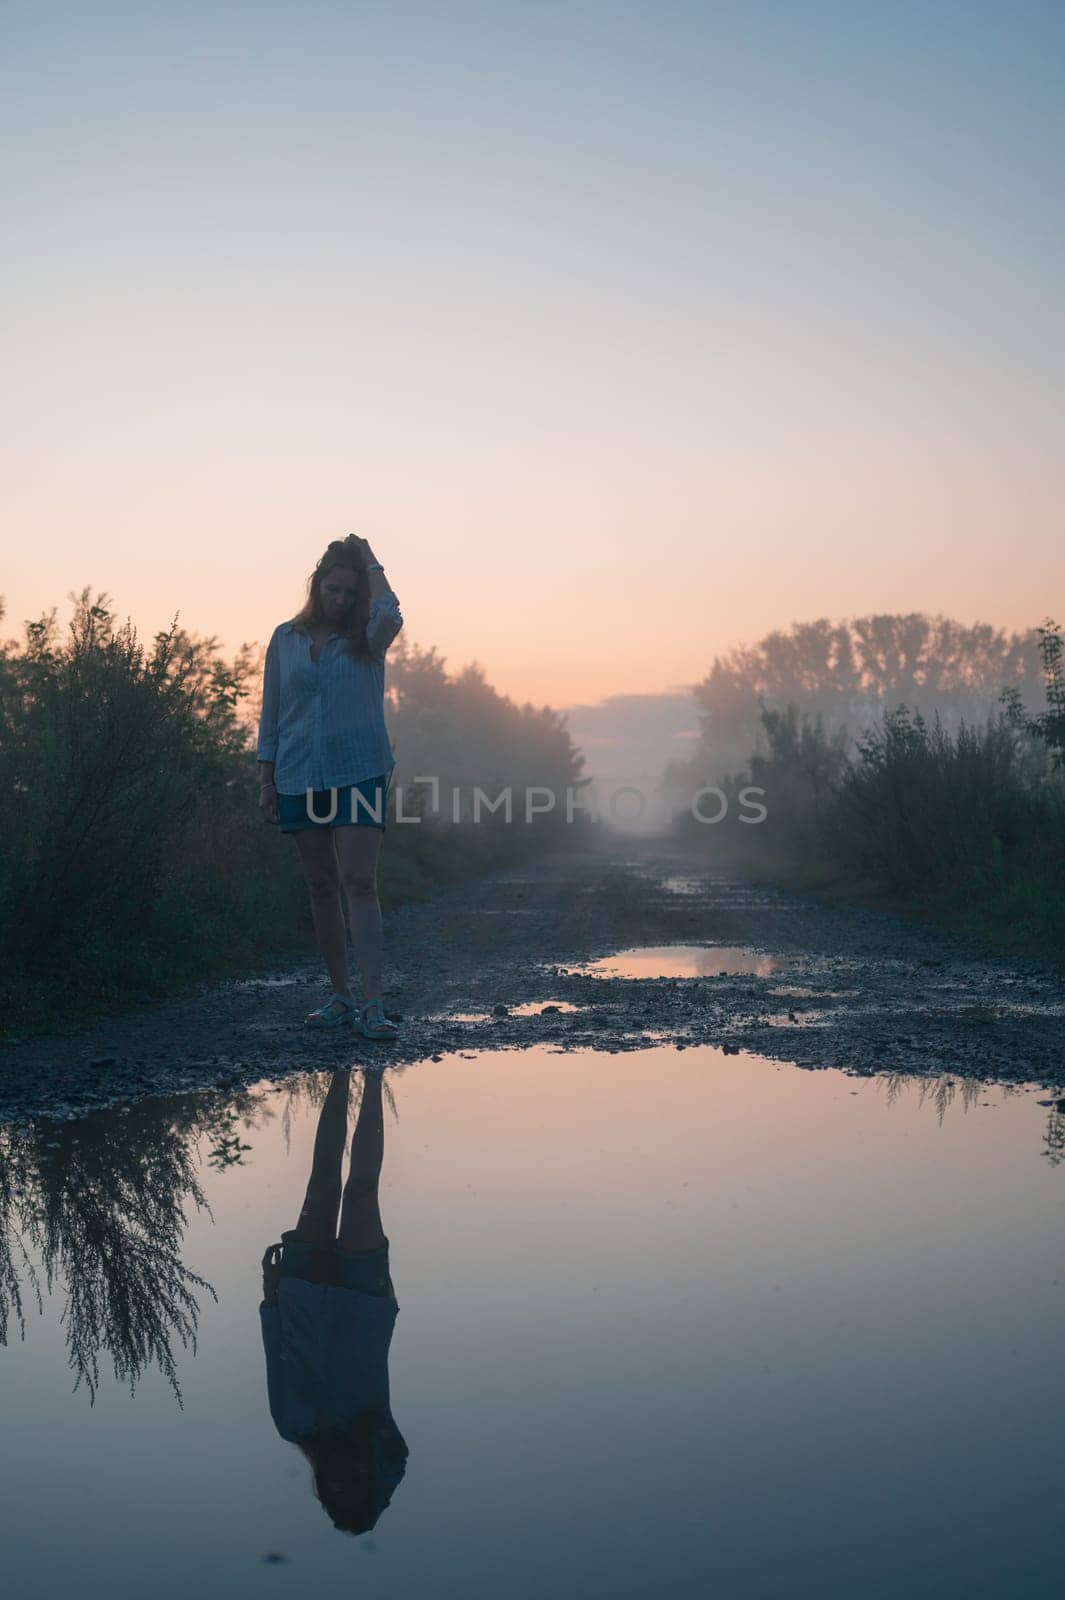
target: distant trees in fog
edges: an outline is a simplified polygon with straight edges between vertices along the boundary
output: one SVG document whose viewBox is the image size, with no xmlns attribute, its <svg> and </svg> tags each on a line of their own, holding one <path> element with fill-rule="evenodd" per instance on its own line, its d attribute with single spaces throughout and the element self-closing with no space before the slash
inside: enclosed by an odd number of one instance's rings
<svg viewBox="0 0 1065 1600">
<path fill-rule="evenodd" d="M 842 730 L 847 745 L 900 703 L 930 719 L 937 710 L 943 727 L 950 732 L 997 714 L 1001 691 L 1014 687 L 1025 705 L 1034 710 L 1043 695 L 1038 631 L 1009 632 L 981 622 L 969 626 L 949 617 L 911 614 L 872 614 L 839 622 L 823 618 L 768 633 L 754 645 L 739 645 L 715 657 L 706 675 L 693 692 L 702 728 L 690 762 L 671 764 L 666 778 L 670 787 L 686 788 L 689 773 L 705 780 L 726 775 L 767 747 L 761 718 L 763 709 L 782 711 L 792 702 L 800 715 L 821 716 L 827 734 Z"/>
</svg>

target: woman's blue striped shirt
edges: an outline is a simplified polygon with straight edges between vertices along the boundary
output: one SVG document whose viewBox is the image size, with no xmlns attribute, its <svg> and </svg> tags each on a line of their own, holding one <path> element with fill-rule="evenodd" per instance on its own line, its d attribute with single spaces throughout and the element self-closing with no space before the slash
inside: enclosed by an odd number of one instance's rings
<svg viewBox="0 0 1065 1600">
<path fill-rule="evenodd" d="M 311 636 L 292 620 L 279 624 L 271 636 L 264 661 L 263 700 L 258 735 L 257 760 L 275 762 L 274 780 L 278 793 L 303 795 L 307 789 L 327 789 L 352 784 L 390 771 L 395 760 L 384 717 L 385 652 L 403 625 L 398 598 L 392 591 L 372 600 L 365 634 L 372 654 L 366 660 L 353 660 L 345 637 L 333 632 L 323 644 L 317 664 L 311 660 Z"/>
</svg>

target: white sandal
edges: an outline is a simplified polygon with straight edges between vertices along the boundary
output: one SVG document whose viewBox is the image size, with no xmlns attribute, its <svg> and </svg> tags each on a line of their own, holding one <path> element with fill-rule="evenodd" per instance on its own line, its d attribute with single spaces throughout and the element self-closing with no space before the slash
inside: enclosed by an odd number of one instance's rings
<svg viewBox="0 0 1065 1600">
<path fill-rule="evenodd" d="M 305 1026 L 324 1028 L 331 1028 L 351 1023 L 355 1015 L 355 1003 L 353 997 L 349 995 L 345 996 L 334 992 L 320 1007 L 310 1013 L 305 1019 Z M 341 1004 L 346 1008 L 339 1012 L 333 1009 L 335 1001 Z"/>
<path fill-rule="evenodd" d="M 397 1025 L 386 1016 L 382 1000 L 373 1000 L 363 1004 L 353 1019 L 354 1028 L 364 1036 L 371 1039 L 396 1039 L 399 1031 Z M 374 1016 L 368 1015 L 373 1010 Z"/>
</svg>

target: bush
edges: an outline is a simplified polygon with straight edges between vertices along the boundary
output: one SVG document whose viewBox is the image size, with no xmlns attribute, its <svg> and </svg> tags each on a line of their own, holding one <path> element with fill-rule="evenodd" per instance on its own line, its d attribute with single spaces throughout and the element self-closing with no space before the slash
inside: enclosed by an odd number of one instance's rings
<svg viewBox="0 0 1065 1600">
<path fill-rule="evenodd" d="M 919 714 L 912 718 L 904 705 L 885 717 L 883 724 L 858 740 L 859 758 L 846 772 L 835 799 L 833 836 L 840 861 L 902 895 L 920 896 L 965 880 L 972 886 L 1002 883 L 1024 841 L 1024 824 L 1030 808 L 1016 762 L 1016 734 L 1005 722 L 988 721 L 981 730 L 963 726 L 954 738 L 943 731 L 938 719 L 931 730 Z"/>
</svg>

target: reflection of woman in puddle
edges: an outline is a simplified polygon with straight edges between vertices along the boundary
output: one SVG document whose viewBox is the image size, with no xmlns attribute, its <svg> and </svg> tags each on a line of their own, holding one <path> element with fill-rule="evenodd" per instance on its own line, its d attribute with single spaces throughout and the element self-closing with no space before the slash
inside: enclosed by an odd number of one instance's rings
<svg viewBox="0 0 1065 1600">
<path fill-rule="evenodd" d="M 389 1400 L 388 1353 L 398 1307 L 389 1272 L 389 1248 L 378 1209 L 378 1184 L 383 1155 L 382 1073 L 365 1072 L 347 1182 L 341 1190 L 341 1167 L 346 1138 L 350 1072 L 335 1071 L 319 1118 L 310 1179 L 297 1225 L 264 1253 L 261 1319 L 271 1413 L 281 1437 L 298 1445 L 312 1465 L 314 1491 L 337 1528 L 358 1534 L 373 1528 L 405 1471 L 407 1447 L 393 1419 Z"/>
</svg>

